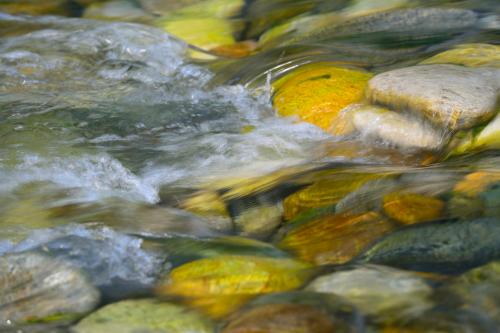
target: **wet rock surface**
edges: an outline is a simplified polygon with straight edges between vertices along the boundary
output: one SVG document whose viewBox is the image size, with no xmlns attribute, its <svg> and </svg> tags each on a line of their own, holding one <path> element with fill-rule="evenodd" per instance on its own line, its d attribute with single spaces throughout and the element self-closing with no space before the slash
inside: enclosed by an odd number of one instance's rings
<svg viewBox="0 0 500 333">
<path fill-rule="evenodd" d="M 413 270 L 427 272 L 434 272 L 453 273 L 462 272 L 498 258 L 500 254 L 500 244 L 496 232 L 500 225 L 499 220 L 492 218 L 484 218 L 471 221 L 445 221 L 414 226 L 398 230 L 376 242 L 355 260 L 359 262 L 364 262 L 381 264 Z"/>
<path fill-rule="evenodd" d="M 433 123 L 451 130 L 469 128 L 490 119 L 496 111 L 499 91 L 500 74 L 499 70 L 477 69 L 471 69 L 453 65 L 421 65 L 387 72 L 376 76 L 368 83 L 367 96 L 372 102 L 388 106 L 396 110 L 409 110 L 422 115 Z"/>
<path fill-rule="evenodd" d="M 306 289 L 317 292 L 330 293 L 343 297 L 349 302 L 357 306 L 362 312 L 382 321 L 388 319 L 392 320 L 400 318 L 418 316 L 433 306 L 431 301 L 432 289 L 423 279 L 410 272 L 390 268 L 382 266 L 369 265 L 364 267 L 359 267 L 352 270 L 342 271 L 318 277 L 308 285 Z"/>
<path fill-rule="evenodd" d="M 2 330 L 14 329 L 37 324 L 62 325 L 73 322 L 91 311 L 98 305 L 100 298 L 99 293 L 84 274 L 75 267 L 63 262 L 35 253 L 23 253 L 0 256 L 0 285 L 2 292 L 0 298 L 0 326 Z"/>
</svg>

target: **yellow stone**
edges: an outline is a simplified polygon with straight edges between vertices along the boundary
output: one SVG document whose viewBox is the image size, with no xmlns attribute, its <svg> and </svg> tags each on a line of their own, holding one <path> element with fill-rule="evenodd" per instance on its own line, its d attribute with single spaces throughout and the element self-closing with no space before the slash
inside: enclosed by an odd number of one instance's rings
<svg viewBox="0 0 500 333">
<path fill-rule="evenodd" d="M 237 309 L 251 298 L 260 294 L 292 290 L 300 287 L 310 275 L 310 265 L 290 259 L 229 255 L 197 260 L 183 265 L 172 270 L 166 280 L 157 287 L 157 293 L 162 296 L 175 296 L 183 298 L 189 305 L 194 306 L 215 317 L 223 316 Z"/>
<path fill-rule="evenodd" d="M 391 218 L 403 224 L 413 224 L 428 221 L 439 218 L 442 214 L 445 206 L 445 204 L 442 200 L 435 198 L 414 193 L 407 193 L 395 192 L 384 196 L 383 203 L 384 212 Z"/>
<path fill-rule="evenodd" d="M 300 226 L 289 232 L 286 236 L 279 244 L 281 248 L 291 251 L 301 260 L 319 265 L 332 264 L 344 264 L 348 262 L 363 251 L 372 242 L 394 229 L 391 223 L 375 212 L 370 212 L 365 214 L 353 215 L 343 214 L 330 216 L 316 220 Z"/>
<path fill-rule="evenodd" d="M 284 213 L 285 220 L 291 220 L 301 213 L 314 208 L 318 208 L 335 204 L 345 197 L 345 196 L 359 188 L 368 181 L 382 177 L 378 174 L 338 173 L 321 179 L 310 186 L 291 195 L 286 198 L 283 203 Z"/>
<path fill-rule="evenodd" d="M 222 45 L 234 43 L 234 38 L 232 34 L 232 27 L 231 22 L 223 19 L 215 18 L 194 18 L 190 19 L 185 19 L 171 20 L 167 21 L 162 24 L 163 29 L 169 33 L 183 40 L 192 45 L 208 50 Z"/>
<path fill-rule="evenodd" d="M 244 5 L 244 0 L 206 0 L 190 5 L 186 6 L 169 14 L 169 16 L 186 17 L 208 17 L 227 18 L 235 16 L 240 12 Z"/>
<path fill-rule="evenodd" d="M 230 19 L 230 17 L 236 15 L 243 6 L 243 0 L 211 0 L 188 6 L 159 19 L 155 24 L 169 33 L 176 36 L 190 44 L 203 49 L 208 50 L 219 47 L 234 44 L 235 40 L 233 35 L 240 25 L 235 21 Z M 208 55 L 204 55 L 199 53 L 192 53 L 198 57 L 211 57 Z"/>
<path fill-rule="evenodd" d="M 181 205 L 182 208 L 199 215 L 204 216 L 229 216 L 226 206 L 224 202 L 218 194 L 214 191 L 200 191 L 194 195 L 184 201 Z"/>
<path fill-rule="evenodd" d="M 476 44 L 465 44 L 459 45 L 450 50 L 445 51 L 423 61 L 422 64 L 453 64 L 462 65 L 470 67 L 489 67 L 500 68 L 500 45 L 482 44 L 478 43 Z"/>
<path fill-rule="evenodd" d="M 341 110 L 350 104 L 358 101 L 362 98 L 365 87 L 372 75 L 363 71 L 337 67 L 339 64 L 323 62 L 303 66 L 273 83 L 275 94 L 273 100 L 274 106 L 281 116 L 297 116 L 302 120 L 313 124 L 328 132 L 332 132 L 331 123 L 338 117 Z"/>
<path fill-rule="evenodd" d="M 500 172 L 490 171 L 480 171 L 468 174 L 464 179 L 456 184 L 453 191 L 471 198 L 477 197 L 480 193 L 484 191 L 491 185 L 495 183 L 500 181 Z"/>
</svg>

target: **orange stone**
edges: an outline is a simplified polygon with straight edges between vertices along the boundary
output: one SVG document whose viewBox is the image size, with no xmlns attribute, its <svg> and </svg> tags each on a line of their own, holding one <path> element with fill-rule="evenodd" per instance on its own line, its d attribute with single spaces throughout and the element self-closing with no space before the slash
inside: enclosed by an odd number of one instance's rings
<svg viewBox="0 0 500 333">
<path fill-rule="evenodd" d="M 326 312 L 312 306 L 297 304 L 267 304 L 249 310 L 240 314 L 234 319 L 222 330 L 222 333 L 330 333 L 335 332 L 335 326 L 331 318 Z"/>
<path fill-rule="evenodd" d="M 500 172 L 480 171 L 468 174 L 464 179 L 455 185 L 454 190 L 456 192 L 464 195 L 468 197 L 475 197 L 485 190 L 491 185 L 495 183 L 500 181 Z"/>
<path fill-rule="evenodd" d="M 284 213 L 284 218 L 289 221 L 298 215 L 308 210 L 332 205 L 337 203 L 347 195 L 359 188 L 368 181 L 381 177 L 381 175 L 375 174 L 337 173 L 339 174 L 329 175 L 310 186 L 291 195 L 285 199 L 283 203 Z"/>
<path fill-rule="evenodd" d="M 252 41 L 243 41 L 232 44 L 226 45 L 222 45 L 209 50 L 213 53 L 219 56 L 230 58 L 242 58 L 248 56 L 255 50 L 257 46 L 256 42 Z"/>
<path fill-rule="evenodd" d="M 445 206 L 445 204 L 442 200 L 414 193 L 407 193 L 395 192 L 384 196 L 383 205 L 384 211 L 386 215 L 400 223 L 408 225 L 433 220 L 441 217 Z"/>
<path fill-rule="evenodd" d="M 394 229 L 391 223 L 375 212 L 370 212 L 365 214 L 355 215 L 334 215 L 323 218 L 301 225 L 289 232 L 279 244 L 281 248 L 291 251 L 301 260 L 319 265 L 330 264 L 343 264 L 348 262 L 359 254 L 371 243 Z"/>
</svg>

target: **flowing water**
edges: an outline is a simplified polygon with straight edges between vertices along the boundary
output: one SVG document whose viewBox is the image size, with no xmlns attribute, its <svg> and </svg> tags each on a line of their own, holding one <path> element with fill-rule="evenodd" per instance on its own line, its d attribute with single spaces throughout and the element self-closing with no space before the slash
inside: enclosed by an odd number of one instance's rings
<svg viewBox="0 0 500 333">
<path fill-rule="evenodd" d="M 307 27 L 331 14 L 338 21 L 365 9 L 360 1 L 268 1 L 247 1 L 229 20 L 239 27 L 237 40 L 255 40 L 269 29 L 296 16 L 310 22 L 259 46 L 252 54 L 236 60 L 199 45 L 194 46 L 158 28 L 156 19 L 163 15 L 161 1 L 113 1 L 132 6 L 139 16 L 118 15 L 112 21 L 47 15 L 25 16 L 0 1 L 0 256 L 30 252 L 46 252 L 83 270 L 101 294 L 100 306 L 135 297 L 166 297 L 159 286 L 172 269 L 197 260 L 225 255 L 295 259 L 309 262 L 314 277 L 370 264 L 386 265 L 413 272 L 411 278 L 425 280 L 425 302 L 418 291 L 402 296 L 419 304 L 406 313 L 369 311 L 377 307 L 353 302 L 360 314 L 337 325 L 338 331 L 409 332 L 495 332 L 500 316 L 499 280 L 492 278 L 470 288 L 453 280 L 470 270 L 500 258 L 500 235 L 488 224 L 469 230 L 466 221 L 500 221 L 500 156 L 494 144 L 455 155 L 440 143 L 440 149 L 422 150 L 400 146 L 386 136 L 372 136 L 378 127 L 341 137 L 295 117 L 281 117 L 274 104 L 277 80 L 308 64 L 330 62 L 376 74 L 411 66 L 458 45 L 474 43 L 499 44 L 499 5 L 494 1 L 423 1 L 394 8 L 437 7 L 470 10 L 472 16 L 438 19 L 417 29 L 405 17 L 380 16 L 360 27 L 355 19 L 335 29 Z M 342 215 L 379 214 L 391 225 L 382 233 L 376 223 L 355 227 L 357 231 L 325 230 L 325 234 L 346 233 L 341 240 L 326 237 L 326 242 L 376 244 L 373 251 L 346 254 L 350 259 L 336 261 L 315 256 L 315 246 L 325 241 L 322 226 L 299 235 L 301 228 L 315 221 L 334 219 Z M 314 283 L 294 296 L 284 295 L 286 304 L 325 305 Z M 459 245 L 434 256 L 429 235 L 438 233 L 459 234 Z M 238 327 L 228 311 L 221 316 L 193 303 L 182 303 L 213 316 L 226 332 L 255 332 Z M 415 240 L 400 246 L 382 243 L 397 229 L 418 231 Z M 58 1 L 66 16 L 81 16 L 86 7 L 74 1 Z M 437 128 L 442 143 L 457 133 L 453 128 Z M 264 296 L 249 303 L 251 308 L 275 303 Z M 21 324 L 19 330 L 49 332 L 48 328 Z M 417 115 L 412 121 L 430 130 L 435 127 Z M 326 324 L 315 329 L 303 329 L 296 332 L 332 332 Z M 452 289 L 456 284 L 467 296 L 458 302 Z M 301 290 L 308 283 L 298 285 L 269 291 Z M 396 297 L 388 290 L 375 304 Z M 54 325 L 66 330 L 73 322 Z M 423 225 L 431 231 L 419 237 Z M 245 236 L 225 242 L 225 236 Z M 335 316 L 334 305 L 324 310 Z M 301 274 L 288 272 L 285 280 Z M 274 328 L 274 332 L 292 332 L 283 328 Z M 419 220 L 430 222 L 407 227 Z M 389 26 L 387 31 L 375 28 L 379 25 Z M 484 122 L 471 131 L 481 131 Z M 350 295 L 340 295 L 350 304 Z M 136 332 L 154 332 L 145 328 Z"/>
</svg>

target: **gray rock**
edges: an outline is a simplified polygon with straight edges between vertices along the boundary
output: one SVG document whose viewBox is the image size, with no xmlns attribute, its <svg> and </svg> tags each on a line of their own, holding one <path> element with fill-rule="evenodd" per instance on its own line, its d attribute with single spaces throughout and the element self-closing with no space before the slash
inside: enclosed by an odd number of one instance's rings
<svg viewBox="0 0 500 333">
<path fill-rule="evenodd" d="M 433 289 L 421 278 L 412 273 L 382 266 L 369 265 L 365 267 L 359 267 L 353 270 L 337 272 L 317 278 L 308 286 L 307 290 L 326 293 L 331 293 L 343 297 L 356 306 L 365 314 L 377 316 L 378 319 L 389 318 L 394 319 L 398 316 L 407 316 L 418 315 L 433 306 L 429 299 Z"/>
<path fill-rule="evenodd" d="M 35 252 L 55 258 L 73 265 L 86 273 L 93 285 L 99 288 L 104 299 L 109 298 L 113 299 L 118 296 L 121 298 L 152 286 L 158 275 L 169 268 L 169 264 L 164 262 L 165 256 L 142 249 L 142 239 L 116 232 L 110 228 L 98 226 L 69 224 L 58 228 L 36 230 L 25 239 L 7 250 L 11 252 Z"/>
<path fill-rule="evenodd" d="M 436 65 L 416 66 L 394 70 L 377 75 L 368 82 L 367 97 L 371 102 L 387 106 L 394 110 L 409 110 L 421 114 L 435 124 L 451 130 L 467 129 L 491 118 L 497 110 L 498 100 L 500 93 L 500 69 L 475 69 L 454 65 Z"/>
<path fill-rule="evenodd" d="M 352 38 L 366 37 L 366 41 L 372 42 L 377 41 L 387 43 L 391 38 L 398 44 L 405 41 L 414 43 L 417 39 L 424 43 L 428 41 L 432 42 L 436 38 L 439 40 L 448 38 L 458 33 L 464 32 L 474 28 L 478 21 L 478 15 L 471 10 L 448 8 L 411 8 L 397 10 L 380 12 L 369 15 L 362 15 L 345 21 L 338 24 L 333 24 L 311 32 L 304 36 L 298 36 L 292 39 L 293 41 L 310 42 L 318 42 L 347 37 Z"/>
<path fill-rule="evenodd" d="M 460 273 L 500 258 L 500 220 L 493 218 L 482 218 L 470 221 L 464 220 L 459 221 L 453 220 L 438 221 L 414 225 L 400 229 L 378 240 L 365 250 L 354 262 L 360 263 L 368 263 L 384 265 L 417 271 L 451 274 Z"/>
<path fill-rule="evenodd" d="M 35 253 L 23 253 L 19 254 L 11 254 L 0 257 L 0 332 L 12 328 L 12 327 L 46 323 L 55 324 L 67 324 L 83 316 L 94 309 L 97 305 L 100 297 L 99 293 L 84 275 L 79 271 L 66 263 Z"/>
</svg>

